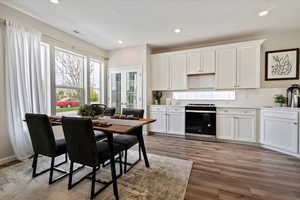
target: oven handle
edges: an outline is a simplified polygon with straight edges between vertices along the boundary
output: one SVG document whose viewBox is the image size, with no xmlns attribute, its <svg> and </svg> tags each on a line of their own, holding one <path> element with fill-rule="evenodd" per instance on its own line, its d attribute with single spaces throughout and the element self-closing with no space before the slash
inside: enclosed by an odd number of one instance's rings
<svg viewBox="0 0 300 200">
<path fill-rule="evenodd" d="M 194 111 L 190 110 L 186 110 L 186 112 L 191 113 L 216 113 L 216 111 L 204 111 L 192 110 Z"/>
</svg>

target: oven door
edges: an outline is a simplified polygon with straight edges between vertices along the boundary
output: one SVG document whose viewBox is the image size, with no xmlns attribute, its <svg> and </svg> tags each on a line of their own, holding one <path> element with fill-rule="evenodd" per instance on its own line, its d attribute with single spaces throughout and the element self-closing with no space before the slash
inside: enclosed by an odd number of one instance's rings
<svg viewBox="0 0 300 200">
<path fill-rule="evenodd" d="M 197 134 L 208 135 L 215 136 L 216 134 L 216 111 L 211 111 L 191 110 L 186 110 L 186 124 L 185 129 L 186 127 L 186 133 Z"/>
</svg>

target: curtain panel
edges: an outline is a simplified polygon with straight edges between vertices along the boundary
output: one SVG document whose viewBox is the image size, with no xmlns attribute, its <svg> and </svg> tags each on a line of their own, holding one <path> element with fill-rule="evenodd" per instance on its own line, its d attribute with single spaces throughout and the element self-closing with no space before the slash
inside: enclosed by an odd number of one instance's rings
<svg viewBox="0 0 300 200">
<path fill-rule="evenodd" d="M 44 92 L 44 80 L 42 79 L 40 46 L 41 38 L 41 33 L 24 27 L 8 20 L 5 26 L 1 27 L 5 29 L 4 41 L 5 45 L 5 74 L 7 111 L 9 136 L 16 156 L 19 159 L 25 159 L 32 155 L 33 152 L 31 142 L 26 123 L 23 121 L 26 113 L 46 113 L 46 98 Z"/>
</svg>

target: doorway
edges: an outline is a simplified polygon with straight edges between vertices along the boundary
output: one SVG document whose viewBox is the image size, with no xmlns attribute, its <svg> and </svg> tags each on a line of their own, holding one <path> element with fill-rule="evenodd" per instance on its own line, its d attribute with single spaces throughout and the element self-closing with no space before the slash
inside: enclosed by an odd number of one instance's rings
<svg viewBox="0 0 300 200">
<path fill-rule="evenodd" d="M 142 78 L 142 71 L 140 67 L 123 67 L 121 68 L 113 68 L 109 69 L 108 74 L 108 103 L 110 107 L 116 108 L 116 114 L 120 114 L 123 108 L 137 108 L 141 109 L 143 105 L 142 104 L 142 87 L 143 83 Z"/>
</svg>

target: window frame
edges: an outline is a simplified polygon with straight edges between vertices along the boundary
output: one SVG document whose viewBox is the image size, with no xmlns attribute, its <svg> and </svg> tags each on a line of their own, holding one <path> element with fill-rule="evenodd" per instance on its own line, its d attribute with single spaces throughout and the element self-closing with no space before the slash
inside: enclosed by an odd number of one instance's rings
<svg viewBox="0 0 300 200">
<path fill-rule="evenodd" d="M 49 49 L 49 64 L 50 62 L 49 71 L 50 93 L 50 104 L 51 115 L 56 115 L 56 90 L 57 88 L 66 89 L 82 89 L 82 99 L 80 99 L 81 104 L 90 104 L 90 95 L 89 97 L 90 91 L 90 66 L 89 64 L 91 60 L 100 64 L 100 71 L 99 69 L 100 75 L 99 74 L 100 80 L 100 94 L 101 98 L 99 103 L 103 103 L 105 102 L 105 98 L 104 89 L 105 87 L 103 79 L 105 63 L 101 60 L 84 54 L 80 54 L 65 48 L 62 48 L 58 46 L 49 44 L 50 43 L 41 42 L 44 44 L 48 45 Z M 78 56 L 82 56 L 84 60 L 83 73 L 83 84 L 82 88 L 64 86 L 60 87 L 57 87 L 56 82 L 56 62 L 55 57 L 56 49 L 68 53 Z"/>
</svg>

